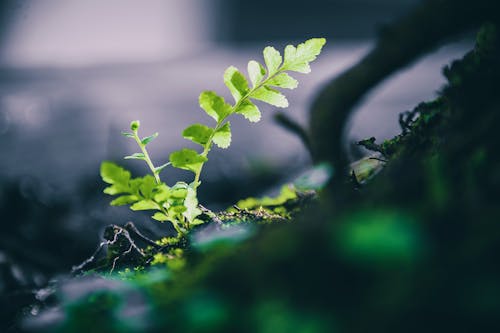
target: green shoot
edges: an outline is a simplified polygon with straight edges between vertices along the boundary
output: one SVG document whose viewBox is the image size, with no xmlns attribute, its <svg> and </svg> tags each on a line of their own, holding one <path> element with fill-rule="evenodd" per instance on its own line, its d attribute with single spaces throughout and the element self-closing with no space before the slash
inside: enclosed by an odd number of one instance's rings
<svg viewBox="0 0 500 333">
<path fill-rule="evenodd" d="M 161 222 L 170 221 L 180 236 L 186 234 L 193 226 L 203 223 L 198 217 L 202 212 L 198 207 L 197 192 L 203 167 L 208 160 L 208 155 L 214 144 L 223 149 L 230 147 L 232 134 L 228 117 L 234 114 L 241 115 L 251 122 L 258 122 L 261 118 L 261 113 L 254 101 L 258 101 L 282 108 L 288 107 L 288 99 L 276 88 L 287 89 L 295 89 L 299 82 L 287 73 L 289 72 L 310 73 L 309 63 L 316 59 L 326 41 L 324 38 L 313 38 L 295 47 L 289 44 L 285 49 L 283 57 L 274 47 L 267 46 L 263 52 L 265 66 L 254 60 L 249 61 L 247 68 L 249 80 L 234 66 L 227 68 L 224 74 L 224 81 L 234 100 L 233 104 L 227 103 L 224 98 L 211 91 L 203 91 L 199 97 L 199 106 L 216 122 L 214 127 L 198 123 L 188 126 L 182 133 L 183 137 L 201 146 L 202 152 L 185 148 L 170 154 L 168 163 L 158 166 L 154 165 L 146 148 L 147 144 L 157 137 L 158 133 L 143 138 L 139 136 L 140 121 L 133 121 L 130 126 L 131 132 L 124 132 L 124 136 L 133 138 L 141 151 L 125 157 L 125 159 L 136 159 L 145 161 L 152 174 L 139 178 L 131 178 L 130 172 L 110 162 L 104 162 L 101 166 L 101 175 L 104 181 L 110 185 L 103 191 L 108 195 L 121 195 L 110 203 L 114 206 L 129 205 L 132 210 L 154 210 L 152 218 Z M 193 183 L 178 182 L 171 188 L 161 181 L 160 174 L 168 165 L 195 173 Z"/>
</svg>

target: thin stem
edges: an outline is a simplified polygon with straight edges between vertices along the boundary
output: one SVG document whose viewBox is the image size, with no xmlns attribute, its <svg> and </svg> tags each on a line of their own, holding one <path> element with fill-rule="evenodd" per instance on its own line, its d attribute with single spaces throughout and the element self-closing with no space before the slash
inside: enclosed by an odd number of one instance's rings
<svg viewBox="0 0 500 333">
<path fill-rule="evenodd" d="M 161 180 L 158 173 L 155 171 L 155 167 L 151 160 L 151 159 L 147 151 L 146 146 L 142 144 L 140 137 L 138 136 L 138 132 L 139 131 L 135 130 L 133 132 L 135 141 L 136 141 L 141 150 L 141 151 L 144 155 L 144 159 L 146 163 L 150 169 L 154 177 L 157 184 L 161 184 Z"/>
<path fill-rule="evenodd" d="M 232 105 L 231 111 L 221 119 L 220 118 L 214 130 L 207 141 L 201 154 L 201 156 L 207 157 L 209 151 L 210 151 L 213 140 L 215 134 L 225 123 L 225 121 L 229 115 L 233 114 L 243 102 L 247 99 L 257 90 L 265 85 L 269 80 L 273 78 L 280 73 L 286 70 L 283 66 L 278 70 L 274 74 L 269 76 L 264 80 L 260 83 L 251 89 L 241 98 L 237 101 L 233 107 Z M 194 190 L 196 191 L 199 185 L 199 181 L 201 173 L 203 167 L 205 162 L 203 162 L 195 174 L 194 185 Z"/>
</svg>

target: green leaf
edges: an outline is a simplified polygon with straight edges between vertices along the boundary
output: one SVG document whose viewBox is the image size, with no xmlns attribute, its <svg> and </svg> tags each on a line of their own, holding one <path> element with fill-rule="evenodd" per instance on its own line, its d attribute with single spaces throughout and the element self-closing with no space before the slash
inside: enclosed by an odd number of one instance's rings
<svg viewBox="0 0 500 333">
<path fill-rule="evenodd" d="M 171 189 L 171 195 L 170 195 L 172 199 L 180 199 L 184 200 L 185 196 L 186 198 L 188 187 L 189 187 L 187 183 L 183 182 L 179 181 L 181 182 L 177 182 Z"/>
<path fill-rule="evenodd" d="M 154 195 L 153 197 L 154 201 L 159 202 L 159 203 L 164 202 L 168 200 L 170 196 L 170 189 L 167 185 L 162 183 L 162 184 L 157 185 L 155 189 L 154 190 Z"/>
<path fill-rule="evenodd" d="M 189 149 L 182 149 L 182 150 L 171 153 L 169 158 L 171 163 L 174 167 L 191 171 L 195 174 L 202 164 L 207 161 L 207 158 L 199 154 L 195 150 Z"/>
<path fill-rule="evenodd" d="M 141 142 L 144 145 L 146 145 L 156 138 L 158 135 L 157 131 L 156 133 L 153 133 L 155 134 L 149 136 L 142 139 Z"/>
<path fill-rule="evenodd" d="M 277 90 L 264 86 L 254 91 L 250 97 L 261 101 L 265 102 L 274 106 L 284 108 L 289 106 L 288 101 L 282 93 Z"/>
<path fill-rule="evenodd" d="M 311 70 L 308 63 L 316 59 L 317 55 L 319 55 L 323 46 L 327 41 L 323 38 L 314 38 L 308 40 L 305 42 L 298 45 L 297 48 L 291 45 L 286 46 L 285 51 L 285 57 L 284 64 L 282 69 L 294 71 L 302 73 L 309 73 Z"/>
<path fill-rule="evenodd" d="M 125 196 L 121 196 L 114 200 L 109 204 L 112 206 L 120 206 L 124 205 L 131 204 L 139 200 L 139 197 L 135 195 L 123 195 Z"/>
<path fill-rule="evenodd" d="M 240 104 L 235 111 L 235 113 L 243 115 L 245 118 L 251 122 L 256 122 L 260 121 L 261 117 L 261 113 L 257 106 L 249 100 L 244 100 L 244 101 L 240 103 Z"/>
<path fill-rule="evenodd" d="M 188 188 L 186 197 L 184 201 L 184 206 L 186 210 L 183 214 L 187 219 L 189 222 L 193 222 L 196 218 L 198 216 L 202 213 L 200 209 L 198 207 L 198 202 L 196 194 L 196 192 L 193 188 L 189 187 Z"/>
<path fill-rule="evenodd" d="M 219 96 L 214 92 L 210 91 L 205 91 L 200 94 L 199 99 L 199 103 L 201 108 L 211 117 L 218 122 L 222 119 L 226 117 L 231 111 L 232 107 L 227 103 L 225 101 L 223 97 Z"/>
<path fill-rule="evenodd" d="M 253 87 L 256 87 L 262 80 L 266 74 L 266 70 L 265 69 L 260 63 L 254 60 L 250 60 L 248 64 L 247 69 L 249 76 L 250 80 L 252 83 Z"/>
<path fill-rule="evenodd" d="M 267 68 L 268 68 L 269 76 L 271 76 L 276 73 L 280 66 L 282 62 L 282 56 L 281 56 L 279 51 L 278 51 L 274 48 L 270 46 L 269 46 L 264 49 L 263 54 L 264 58 Z"/>
<path fill-rule="evenodd" d="M 230 123 L 228 122 L 216 131 L 213 137 L 213 142 L 219 147 L 224 149 L 229 147 L 231 142 L 231 134 Z"/>
<path fill-rule="evenodd" d="M 108 194 L 113 195 L 121 193 L 128 193 L 130 190 L 129 183 L 131 176 L 130 172 L 119 166 L 111 162 L 106 161 L 101 164 L 100 171 L 101 176 L 104 182 L 113 185 L 104 189 L 104 193 Z"/>
<path fill-rule="evenodd" d="M 293 89 L 297 88 L 298 84 L 298 81 L 286 73 L 279 73 L 267 82 L 267 85 L 272 86 L 289 89 Z"/>
<path fill-rule="evenodd" d="M 126 137 L 133 138 L 134 138 L 134 134 L 133 133 L 125 132 L 121 132 L 122 135 Z"/>
<path fill-rule="evenodd" d="M 134 154 L 127 156 L 124 157 L 124 159 L 132 159 L 145 160 L 145 155 L 142 153 L 134 153 Z"/>
<path fill-rule="evenodd" d="M 213 133 L 213 129 L 206 126 L 202 124 L 195 124 L 186 128 L 182 133 L 183 137 L 194 142 L 203 146 L 205 146 L 208 141 Z"/>
<path fill-rule="evenodd" d="M 165 214 L 160 212 L 157 212 L 151 217 L 155 220 L 162 222 L 167 221 L 169 219 Z"/>
<path fill-rule="evenodd" d="M 182 214 L 188 209 L 183 205 L 179 205 L 175 206 L 172 206 L 168 208 L 168 211 L 169 215 L 173 215 L 173 216 Z"/>
<path fill-rule="evenodd" d="M 150 175 L 147 175 L 142 178 L 142 182 L 139 188 L 141 193 L 143 197 L 147 199 L 151 199 L 153 196 L 153 191 L 156 187 L 157 185 L 154 177 Z"/>
<path fill-rule="evenodd" d="M 238 102 L 241 98 L 247 94 L 249 90 L 247 81 L 243 74 L 240 73 L 236 67 L 232 66 L 228 67 L 224 74 L 224 81 L 226 85 L 230 91 L 235 101 Z"/>
<path fill-rule="evenodd" d="M 148 199 L 144 200 L 142 200 L 135 203 L 129 208 L 134 211 L 143 210 L 159 210 L 160 208 L 158 204 L 152 200 Z"/>
<path fill-rule="evenodd" d="M 154 172 L 157 174 L 162 173 L 160 172 L 164 170 L 162 169 L 164 169 L 169 165 L 172 163 L 168 162 L 164 164 L 155 168 Z"/>
</svg>

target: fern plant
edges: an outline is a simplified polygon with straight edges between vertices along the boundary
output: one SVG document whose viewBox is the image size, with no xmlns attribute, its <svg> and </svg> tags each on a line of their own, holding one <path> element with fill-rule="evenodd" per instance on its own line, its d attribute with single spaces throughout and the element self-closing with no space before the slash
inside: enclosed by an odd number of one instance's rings
<svg viewBox="0 0 500 333">
<path fill-rule="evenodd" d="M 233 104 L 226 102 L 224 98 L 212 91 L 203 91 L 199 97 L 199 106 L 216 122 L 213 127 L 198 123 L 188 126 L 182 133 L 183 137 L 201 146 L 202 152 L 185 148 L 170 154 L 168 163 L 158 166 L 153 163 L 146 148 L 148 144 L 157 137 L 158 133 L 143 138 L 139 136 L 140 121 L 131 121 L 130 131 L 121 134 L 134 140 L 141 151 L 124 158 L 144 160 L 152 174 L 133 179 L 130 172 L 111 162 L 103 162 L 101 166 L 101 174 L 103 181 L 110 185 L 103 192 L 110 195 L 119 195 L 111 202 L 112 206 L 130 205 L 131 210 L 150 210 L 155 211 L 151 218 L 160 221 L 170 221 L 180 236 L 186 234 L 193 226 L 203 223 L 198 217 L 202 211 L 198 208 L 197 189 L 201 183 L 200 179 L 204 164 L 208 161 L 208 155 L 214 144 L 223 150 L 231 145 L 231 126 L 228 118 L 234 114 L 240 115 L 252 122 L 258 122 L 262 115 L 254 101 L 260 101 L 281 108 L 288 108 L 288 99 L 276 88 L 295 89 L 299 82 L 287 73 L 290 72 L 308 73 L 311 71 L 309 63 L 316 59 L 326 41 L 324 38 L 313 38 L 297 46 L 287 45 L 282 56 L 278 50 L 270 46 L 266 47 L 263 52 L 265 66 L 254 60 L 249 61 L 247 68 L 249 81 L 234 65 L 227 68 L 224 74 L 224 81 L 234 100 Z M 194 176 L 192 183 L 178 182 L 171 187 L 161 180 L 160 174 L 168 165 L 193 172 Z"/>
</svg>

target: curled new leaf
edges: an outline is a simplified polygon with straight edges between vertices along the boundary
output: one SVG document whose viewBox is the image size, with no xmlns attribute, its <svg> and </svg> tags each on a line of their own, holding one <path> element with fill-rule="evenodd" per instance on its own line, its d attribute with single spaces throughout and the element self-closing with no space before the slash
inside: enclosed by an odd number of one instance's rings
<svg viewBox="0 0 500 333">
<path fill-rule="evenodd" d="M 142 139 L 141 142 L 144 145 L 146 145 L 156 138 L 158 135 L 158 133 L 154 133 L 154 134 L 149 136 Z"/>
<path fill-rule="evenodd" d="M 124 157 L 124 159 L 134 159 L 145 160 L 145 155 L 142 153 L 134 153 L 134 154 L 127 156 Z"/>
<path fill-rule="evenodd" d="M 202 164 L 207 161 L 207 158 L 199 154 L 195 150 L 189 149 L 182 149 L 182 150 L 171 153 L 169 158 L 171 163 L 174 167 L 191 171 L 196 173 Z"/>
<path fill-rule="evenodd" d="M 220 128 L 215 132 L 213 138 L 213 142 L 219 147 L 224 149 L 229 147 L 231 142 L 231 133 L 230 124 L 231 123 L 227 122 Z"/>
<path fill-rule="evenodd" d="M 213 129 L 206 126 L 202 124 L 195 124 L 186 128 L 182 133 L 183 137 L 194 142 L 203 146 L 206 145 L 212 135 L 213 131 Z"/>
</svg>

